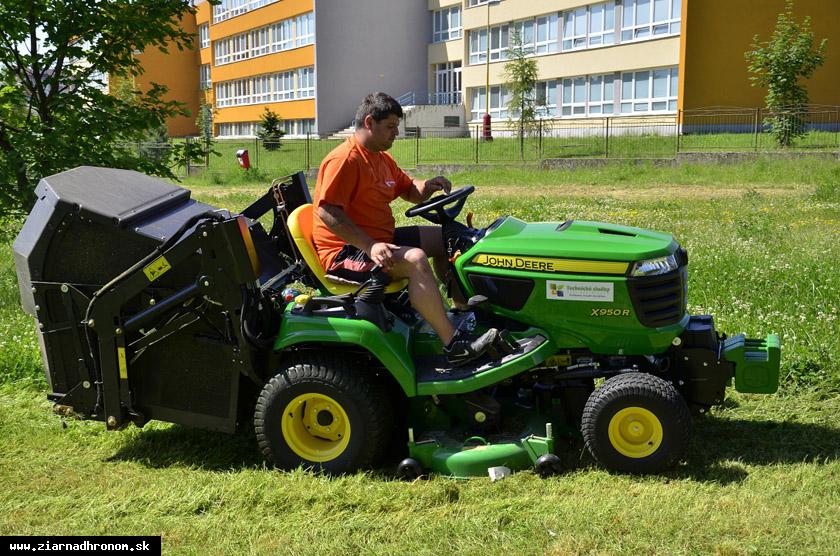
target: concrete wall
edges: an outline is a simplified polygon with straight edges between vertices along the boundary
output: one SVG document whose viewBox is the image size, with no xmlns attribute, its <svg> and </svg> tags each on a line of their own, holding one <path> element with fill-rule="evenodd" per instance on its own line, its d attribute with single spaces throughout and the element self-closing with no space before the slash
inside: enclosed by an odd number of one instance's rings
<svg viewBox="0 0 840 556">
<path fill-rule="evenodd" d="M 456 136 L 460 133 L 466 133 L 466 117 L 464 105 L 421 105 L 409 107 L 400 125 L 400 134 L 404 135 L 406 126 L 410 128 L 420 128 L 425 135 L 430 134 L 436 136 Z M 459 120 L 459 127 L 444 127 L 444 117 L 457 116 Z"/>
<path fill-rule="evenodd" d="M 420 92 L 428 90 L 427 46 L 431 38 L 431 18 L 426 3 L 415 0 L 315 0 L 316 37 L 315 56 L 317 86 L 316 95 L 316 126 L 321 134 L 349 126 L 361 99 L 370 92 L 383 91 L 395 97 L 412 90 Z"/>
<path fill-rule="evenodd" d="M 684 109 L 715 106 L 733 106 L 752 107 L 763 106 L 766 90 L 751 86 L 744 53 L 751 48 L 754 35 L 758 34 L 761 42 L 769 40 L 776 23 L 778 13 L 784 10 L 785 0 L 684 0 L 682 25 L 683 49 L 681 56 L 679 105 Z M 794 10 L 796 20 L 800 21 L 806 16 L 812 16 L 811 26 L 818 40 L 828 37 L 828 45 L 824 65 L 817 69 L 813 77 L 805 82 L 812 103 L 840 105 L 840 3 L 836 0 L 796 0 Z"/>
</svg>

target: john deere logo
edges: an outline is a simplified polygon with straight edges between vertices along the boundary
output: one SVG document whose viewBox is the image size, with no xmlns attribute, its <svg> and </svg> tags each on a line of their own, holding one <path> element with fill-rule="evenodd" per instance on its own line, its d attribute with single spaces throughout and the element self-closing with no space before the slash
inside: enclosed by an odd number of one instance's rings
<svg viewBox="0 0 840 556">
<path fill-rule="evenodd" d="M 562 259 L 485 254 L 480 254 L 471 259 L 472 264 L 490 267 L 540 272 L 564 272 L 587 274 L 609 274 L 620 275 L 626 272 L 629 263 L 623 262 L 601 261 L 570 259 Z"/>
</svg>

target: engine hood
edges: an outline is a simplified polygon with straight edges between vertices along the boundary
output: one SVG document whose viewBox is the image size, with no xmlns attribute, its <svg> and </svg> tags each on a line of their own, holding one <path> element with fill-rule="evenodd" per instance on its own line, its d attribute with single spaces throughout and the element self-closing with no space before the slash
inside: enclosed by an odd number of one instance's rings
<svg viewBox="0 0 840 556">
<path fill-rule="evenodd" d="M 628 262 L 668 255 L 679 247 L 672 235 L 638 228 L 600 222 L 582 221 L 527 223 L 512 217 L 508 217 L 489 228 L 483 239 L 470 251 L 470 255 L 479 253 L 503 255 Z"/>
</svg>

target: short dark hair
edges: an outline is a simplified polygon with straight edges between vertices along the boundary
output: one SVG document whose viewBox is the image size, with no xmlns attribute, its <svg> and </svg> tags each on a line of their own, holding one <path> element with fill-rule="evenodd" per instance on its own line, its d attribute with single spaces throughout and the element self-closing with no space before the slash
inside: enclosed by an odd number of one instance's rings
<svg viewBox="0 0 840 556">
<path fill-rule="evenodd" d="M 391 115 L 395 115 L 401 119 L 403 116 L 403 110 L 399 103 L 393 98 L 387 94 L 382 92 L 375 92 L 367 95 L 358 108 L 355 115 L 355 127 L 358 129 L 364 127 L 364 120 L 369 115 L 373 117 L 374 121 L 379 122 L 387 118 Z"/>
</svg>

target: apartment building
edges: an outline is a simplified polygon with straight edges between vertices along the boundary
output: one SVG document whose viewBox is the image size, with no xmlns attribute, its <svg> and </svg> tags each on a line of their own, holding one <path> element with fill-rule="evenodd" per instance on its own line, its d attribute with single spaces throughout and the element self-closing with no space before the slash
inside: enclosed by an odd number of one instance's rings
<svg viewBox="0 0 840 556">
<path fill-rule="evenodd" d="M 430 26 L 425 5 L 412 0 L 352 0 L 223 0 L 217 5 L 197 1 L 193 27 L 197 37 L 195 51 L 173 52 L 166 56 L 154 53 L 142 54 L 146 80 L 169 84 L 186 79 L 195 85 L 188 95 L 183 92 L 191 86 L 177 87 L 179 99 L 189 103 L 196 113 L 201 99 L 211 106 L 214 134 L 219 137 L 254 136 L 266 108 L 281 116 L 287 135 L 301 135 L 348 126 L 362 97 L 371 90 L 408 91 L 426 88 L 426 64 L 424 56 L 417 56 L 418 48 L 425 49 Z M 170 124 L 170 134 L 182 134 L 184 121 Z M 420 23 L 404 27 L 393 23 L 412 20 Z M 197 133 L 194 123 L 188 132 Z"/>
<path fill-rule="evenodd" d="M 579 0 L 535 0 L 526 2 L 514 0 L 428 0 L 433 22 L 432 43 L 428 46 L 429 82 L 433 85 L 432 98 L 437 102 L 453 98 L 464 103 L 470 121 L 480 121 L 486 111 L 495 121 L 508 119 L 509 92 L 505 86 L 504 68 L 508 50 L 516 39 L 533 55 L 537 63 L 539 79 L 536 94 L 540 114 L 545 117 L 574 118 L 609 115 L 672 114 L 678 110 L 679 88 L 680 33 L 683 0 L 613 0 L 589 3 Z"/>
<path fill-rule="evenodd" d="M 764 92 L 750 86 L 743 55 L 756 33 L 767 39 L 785 0 L 385 0 L 223 0 L 216 6 L 197 1 L 195 20 L 181 23 L 197 35 L 194 51 L 141 54 L 146 72 L 142 79 L 170 85 L 170 97 L 187 103 L 195 112 L 201 99 L 212 105 L 214 133 L 219 137 L 253 136 L 266 107 L 282 116 L 288 135 L 327 134 L 350 125 L 355 107 L 366 93 L 379 89 L 406 100 L 406 104 L 429 104 L 457 110 L 428 112 L 438 118 L 422 125 L 435 127 L 481 121 L 486 112 L 496 121 L 507 120 L 509 95 L 503 73 L 508 50 L 517 36 L 537 62 L 539 80 L 536 92 L 541 117 L 572 118 L 675 115 L 679 109 L 718 105 L 760 106 Z M 835 76 L 840 74 L 840 40 L 836 11 L 828 0 L 796 0 L 797 17 L 811 16 L 818 37 L 831 37 L 825 64 L 809 82 L 812 103 L 840 104 Z M 181 119 L 170 123 L 171 135 L 196 134 L 195 124 Z"/>
</svg>

